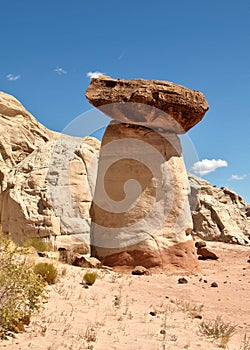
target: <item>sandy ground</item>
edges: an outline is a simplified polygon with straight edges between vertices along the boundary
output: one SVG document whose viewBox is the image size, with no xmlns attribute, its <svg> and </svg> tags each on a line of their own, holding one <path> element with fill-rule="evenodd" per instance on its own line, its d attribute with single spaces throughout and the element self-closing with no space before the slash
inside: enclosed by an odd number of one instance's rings
<svg viewBox="0 0 250 350">
<path fill-rule="evenodd" d="M 250 263 L 246 263 L 250 254 L 250 248 L 220 243 L 209 243 L 208 245 L 219 257 L 218 261 L 201 261 L 201 272 L 191 276 L 155 274 L 148 276 L 135 276 L 128 274 L 121 274 L 110 271 L 98 270 L 98 278 L 95 284 L 87 289 L 81 283 L 85 269 L 57 263 L 60 272 L 66 268 L 66 275 L 60 277 L 58 282 L 49 288 L 49 301 L 44 304 L 40 313 L 32 318 L 31 324 L 27 327 L 25 332 L 0 343 L 0 349 L 14 350 L 39 349 L 43 350 L 68 349 L 78 350 L 87 349 L 99 350 L 108 349 L 138 350 L 193 349 L 219 349 L 219 342 L 214 342 L 199 332 L 199 326 L 202 321 L 214 320 L 217 316 L 221 316 L 222 322 L 226 323 L 230 322 L 237 326 L 234 334 L 230 339 L 226 348 L 230 350 L 250 350 Z M 183 276 L 187 278 L 188 284 L 178 284 L 178 278 Z M 219 287 L 211 287 L 211 282 L 216 282 Z M 249 340 L 249 345 L 243 342 L 244 337 Z"/>
</svg>

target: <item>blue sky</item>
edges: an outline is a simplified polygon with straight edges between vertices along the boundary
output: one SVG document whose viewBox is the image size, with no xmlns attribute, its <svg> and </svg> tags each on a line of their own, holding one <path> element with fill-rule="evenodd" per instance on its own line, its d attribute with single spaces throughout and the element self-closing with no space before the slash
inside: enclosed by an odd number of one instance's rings
<svg viewBox="0 0 250 350">
<path fill-rule="evenodd" d="M 224 164 L 213 171 L 202 176 L 216 186 L 228 186 L 241 194 L 250 204 L 250 165 L 249 161 L 250 143 L 249 133 L 250 127 L 250 2 L 246 0 L 235 1 L 227 0 L 211 0 L 206 2 L 193 0 L 170 1 L 166 0 L 154 1 L 140 0 L 114 1 L 56 0 L 50 1 L 10 0 L 1 3 L 1 38 L 0 89 L 16 96 L 37 119 L 49 128 L 61 131 L 75 118 L 91 108 L 83 95 L 90 81 L 86 74 L 91 71 L 100 71 L 116 78 L 139 78 L 168 80 L 203 92 L 208 100 L 210 108 L 202 122 L 195 126 L 188 134 L 196 150 L 205 172 Z M 87 124 L 93 123 L 89 117 Z"/>
</svg>

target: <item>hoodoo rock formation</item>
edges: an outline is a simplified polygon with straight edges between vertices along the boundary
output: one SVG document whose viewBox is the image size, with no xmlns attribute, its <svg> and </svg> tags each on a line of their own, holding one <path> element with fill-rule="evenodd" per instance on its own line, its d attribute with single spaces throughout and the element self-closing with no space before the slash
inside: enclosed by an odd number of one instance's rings
<svg viewBox="0 0 250 350">
<path fill-rule="evenodd" d="M 199 265 L 191 234 L 193 226 L 188 199 L 189 186 L 179 138 L 176 134 L 185 132 L 202 119 L 208 107 L 206 100 L 200 92 L 190 90 L 172 83 L 156 81 L 114 79 L 107 77 L 99 77 L 92 80 L 86 94 L 88 101 L 114 119 L 107 128 L 103 138 L 100 153 L 96 186 L 91 212 L 92 221 L 91 228 L 91 242 L 92 254 L 101 260 L 104 264 L 129 268 L 139 265 L 149 268 L 156 267 L 171 269 L 171 267 L 192 271 Z"/>
<path fill-rule="evenodd" d="M 42 125 L 13 97 L 0 91 L 0 224 L 4 233 L 10 233 L 17 243 L 22 243 L 27 237 L 40 237 L 51 240 L 57 248 L 69 248 L 80 253 L 87 253 L 89 249 L 89 237 L 91 229 L 92 252 L 106 264 L 132 267 L 141 265 L 145 267 L 160 266 L 169 268 L 179 266 L 190 271 L 198 265 L 191 231 L 204 240 L 250 245 L 250 208 L 239 195 L 228 189 L 214 187 L 206 181 L 189 174 L 188 185 L 179 139 L 175 131 L 179 129 L 181 133 L 199 121 L 207 108 L 207 104 L 202 94 L 167 82 L 136 80 L 128 81 L 102 77 L 93 80 L 87 92 L 90 101 L 114 119 L 109 125 L 103 138 L 95 198 L 92 202 L 96 180 L 97 165 L 100 142 L 94 138 L 88 137 L 81 139 L 60 134 L 49 130 Z M 190 184 L 191 190 L 189 197 L 192 214 L 191 218 L 187 196 Z M 161 91 L 156 105 L 160 110 L 154 106 L 157 89 Z M 91 206 L 92 225 L 89 211 Z M 140 99 L 135 98 L 140 91 Z M 107 104 L 102 106 L 100 100 Z"/>
</svg>

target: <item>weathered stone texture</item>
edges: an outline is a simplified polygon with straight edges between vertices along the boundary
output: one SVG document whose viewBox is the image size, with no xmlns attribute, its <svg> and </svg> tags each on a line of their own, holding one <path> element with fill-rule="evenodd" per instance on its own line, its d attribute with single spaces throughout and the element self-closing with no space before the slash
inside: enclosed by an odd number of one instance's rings
<svg viewBox="0 0 250 350">
<path fill-rule="evenodd" d="M 209 108 L 207 101 L 202 93 L 167 81 L 136 79 L 127 80 L 121 79 L 115 79 L 105 76 L 92 79 L 91 83 L 86 92 L 86 96 L 92 105 L 103 111 L 107 115 L 113 119 L 128 123 L 133 123 L 148 127 L 182 134 L 186 132 L 201 120 L 206 112 Z"/>
</svg>

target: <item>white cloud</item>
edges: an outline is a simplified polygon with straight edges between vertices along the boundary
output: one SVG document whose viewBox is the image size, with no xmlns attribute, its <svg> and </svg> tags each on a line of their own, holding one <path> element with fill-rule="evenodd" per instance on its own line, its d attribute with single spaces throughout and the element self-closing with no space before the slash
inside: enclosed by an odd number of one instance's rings
<svg viewBox="0 0 250 350">
<path fill-rule="evenodd" d="M 100 76 L 104 75 L 104 73 L 97 71 L 93 72 L 88 72 L 86 76 L 91 79 L 94 78 L 98 78 Z"/>
<path fill-rule="evenodd" d="M 63 67 L 59 67 L 55 69 L 54 70 L 58 75 L 67 74 L 67 71 L 62 68 Z"/>
<path fill-rule="evenodd" d="M 6 76 L 7 80 L 11 81 L 15 81 L 20 79 L 21 77 L 21 75 L 17 75 L 9 74 Z"/>
<path fill-rule="evenodd" d="M 196 174 L 203 175 L 210 173 L 214 171 L 218 168 L 223 167 L 227 167 L 228 165 L 227 161 L 219 159 L 210 159 L 212 160 L 207 159 L 203 159 L 203 160 L 197 162 L 193 165 L 192 169 Z"/>
<path fill-rule="evenodd" d="M 231 180 L 244 180 L 247 175 L 243 174 L 245 175 L 239 175 L 235 174 L 231 176 Z"/>
</svg>

